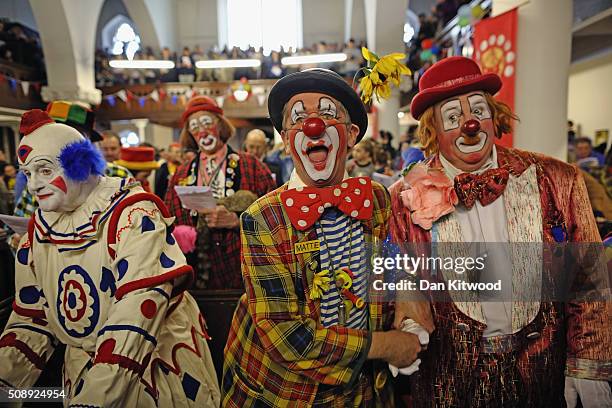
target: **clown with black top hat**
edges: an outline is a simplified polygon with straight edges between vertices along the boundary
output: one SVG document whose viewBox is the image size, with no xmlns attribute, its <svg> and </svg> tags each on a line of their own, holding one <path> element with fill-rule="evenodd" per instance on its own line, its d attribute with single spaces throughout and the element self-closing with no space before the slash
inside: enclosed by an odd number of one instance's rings
<svg viewBox="0 0 612 408">
<path fill-rule="evenodd" d="M 106 164 L 99 150 L 73 127 L 55 122 L 45 111 L 33 110 L 23 114 L 20 129 L 22 137 L 17 153 L 20 166 L 28 178 L 27 187 L 40 205 L 31 218 L 27 234 L 22 237 L 16 253 L 16 294 L 12 313 L 0 339 L 0 388 L 6 390 L 33 387 L 58 343 L 66 344 L 63 372 L 63 386 L 66 406 L 83 407 L 217 407 L 221 398 L 207 342 L 206 325 L 195 301 L 185 290 L 193 278 L 193 270 L 187 263 L 172 234 L 172 218 L 162 201 L 153 194 L 145 193 L 139 184 L 130 179 L 103 176 Z"/>
<path fill-rule="evenodd" d="M 575 167 L 543 155 L 495 145 L 495 140 L 511 130 L 515 116 L 508 106 L 493 98 L 503 84 L 495 73 L 482 73 L 475 61 L 462 57 L 449 57 L 432 66 L 420 79 L 419 92 L 412 101 L 411 114 L 419 120 L 418 136 L 428 158 L 406 170 L 404 178 L 391 187 L 392 211 L 389 230 L 396 243 L 432 244 L 439 257 L 458 259 L 485 255 L 484 268 L 460 271 L 444 268 L 419 271 L 419 277 L 428 282 L 433 278 L 448 282 L 460 279 L 471 283 L 498 282 L 502 285 L 495 293 L 447 288 L 441 295 L 429 290 L 423 294 L 432 302 L 407 302 L 396 306 L 396 319 L 411 318 L 433 331 L 428 350 L 421 355 L 422 362 L 411 389 L 414 407 L 554 407 L 575 406 L 578 398 L 588 407 L 612 406 L 609 383 L 612 377 L 612 329 L 609 272 L 601 258 L 603 250 L 582 177 Z M 565 284 L 574 291 L 563 296 L 556 293 Z M 587 300 L 575 300 L 578 292 L 594 294 Z M 559 257 L 559 248 L 567 248 L 565 263 Z"/>
<path fill-rule="evenodd" d="M 365 177 L 349 178 L 345 169 L 347 153 L 366 133 L 368 119 L 365 108 L 356 92 L 341 77 L 329 70 L 313 69 L 288 75 L 277 82 L 270 91 L 268 106 L 271 121 L 282 137 L 287 151 L 293 158 L 295 169 L 288 183 L 261 198 L 245 211 L 241 216 L 243 277 L 246 289 L 235 313 L 226 349 L 222 389 L 224 407 L 282 406 L 359 406 L 388 405 L 392 400 L 387 362 L 403 368 L 413 363 L 421 346 L 415 335 L 389 329 L 389 305 L 367 298 L 370 273 L 365 246 L 386 238 L 386 226 L 390 213 L 389 195 L 383 187 Z"/>
</svg>

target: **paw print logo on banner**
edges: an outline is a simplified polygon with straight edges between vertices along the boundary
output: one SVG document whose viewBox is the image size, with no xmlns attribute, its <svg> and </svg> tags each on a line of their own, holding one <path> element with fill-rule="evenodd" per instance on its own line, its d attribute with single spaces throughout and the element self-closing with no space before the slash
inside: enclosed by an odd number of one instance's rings
<svg viewBox="0 0 612 408">
<path fill-rule="evenodd" d="M 516 57 L 511 40 L 503 34 L 496 35 L 492 33 L 487 40 L 484 40 L 477 44 L 476 60 L 480 61 L 480 65 L 484 73 L 495 73 L 503 78 L 508 78 L 513 76 L 515 71 L 514 63 Z"/>
<path fill-rule="evenodd" d="M 99 297 L 95 286 L 91 278 L 84 269 L 77 265 L 73 265 L 66 268 L 60 273 L 58 283 L 57 312 L 60 323 L 64 329 L 70 336 L 80 338 L 85 337 L 92 333 L 96 326 L 99 318 Z"/>
</svg>

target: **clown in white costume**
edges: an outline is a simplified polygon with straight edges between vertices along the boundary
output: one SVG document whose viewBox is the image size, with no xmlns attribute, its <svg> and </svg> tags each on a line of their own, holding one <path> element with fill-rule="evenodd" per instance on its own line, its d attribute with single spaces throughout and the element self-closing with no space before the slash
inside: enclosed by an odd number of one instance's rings
<svg viewBox="0 0 612 408">
<path fill-rule="evenodd" d="M 163 203 L 131 180 L 103 177 L 104 161 L 96 149 L 74 129 L 54 122 L 42 110 L 32 110 L 23 115 L 20 132 L 25 135 L 18 148 L 19 163 L 28 177 L 28 188 L 41 205 L 30 221 L 29 233 L 20 241 L 16 263 L 16 293 L 13 313 L 0 339 L 0 388 L 25 388 L 34 384 L 58 343 L 67 344 L 63 376 L 67 407 L 214 407 L 219 405 L 220 393 L 207 342 L 205 323 L 193 298 L 184 289 L 193 274 L 171 233 L 172 219 Z"/>
</svg>

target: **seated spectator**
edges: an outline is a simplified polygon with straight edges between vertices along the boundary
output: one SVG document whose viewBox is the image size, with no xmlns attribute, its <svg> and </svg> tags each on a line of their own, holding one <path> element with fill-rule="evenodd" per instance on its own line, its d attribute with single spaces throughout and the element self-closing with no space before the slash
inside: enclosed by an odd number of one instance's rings
<svg viewBox="0 0 612 408">
<path fill-rule="evenodd" d="M 181 147 L 179 143 L 172 143 L 168 148 L 166 155 L 166 160 L 160 167 L 155 176 L 155 194 L 163 200 L 165 197 L 167 191 L 168 183 L 178 167 L 182 163 L 181 156 Z"/>
<path fill-rule="evenodd" d="M 268 140 L 265 133 L 259 129 L 253 129 L 247 133 L 244 144 L 244 150 L 255 157 L 260 161 L 267 165 L 277 186 L 282 185 L 281 179 L 282 179 L 280 166 L 275 163 L 271 163 L 267 160 L 266 156 L 268 149 Z"/>
<path fill-rule="evenodd" d="M 4 172 L 4 167 L 7 165 L 6 156 L 3 150 L 0 150 L 0 174 L 3 174 Z"/>
<path fill-rule="evenodd" d="M 282 145 L 276 148 L 267 156 L 266 161 L 267 164 L 274 165 L 280 168 L 281 179 L 277 181 L 277 185 L 281 185 L 287 183 L 293 171 L 294 167 L 293 161 L 291 157 L 284 148 Z"/>
<path fill-rule="evenodd" d="M 8 164 L 4 166 L 3 176 L 3 180 L 8 190 L 13 191 L 15 186 L 17 171 L 15 166 L 11 164 Z"/>
<path fill-rule="evenodd" d="M 372 141 L 368 140 L 362 140 L 354 146 L 352 153 L 352 160 L 347 165 L 347 170 L 350 177 L 354 177 L 365 176 L 370 177 L 375 170 L 375 167 L 373 162 L 374 152 L 374 147 Z"/>
<path fill-rule="evenodd" d="M 121 150 L 121 140 L 118 134 L 114 132 L 110 131 L 105 131 L 101 134 L 103 135 L 103 139 L 101 142 L 101 149 L 106 161 L 110 163 L 117 161 L 119 158 Z"/>
<path fill-rule="evenodd" d="M 575 146 L 576 161 L 578 166 L 582 168 L 597 166 L 603 166 L 605 162 L 605 156 L 599 152 L 594 150 L 593 148 L 591 139 L 587 137 L 581 137 L 576 139 Z"/>
</svg>

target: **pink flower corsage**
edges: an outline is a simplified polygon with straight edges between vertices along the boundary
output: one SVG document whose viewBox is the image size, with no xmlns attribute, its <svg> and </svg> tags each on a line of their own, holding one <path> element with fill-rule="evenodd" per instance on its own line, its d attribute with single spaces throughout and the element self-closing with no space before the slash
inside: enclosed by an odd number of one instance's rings
<svg viewBox="0 0 612 408">
<path fill-rule="evenodd" d="M 454 189 L 453 182 L 444 173 L 441 169 L 429 168 L 426 164 L 420 163 L 413 166 L 404 177 L 404 190 L 400 193 L 403 203 L 411 212 L 411 218 L 412 222 L 427 230 L 432 229 L 432 223 L 441 217 L 454 211 L 455 206 L 458 202 L 458 197 Z"/>
</svg>

